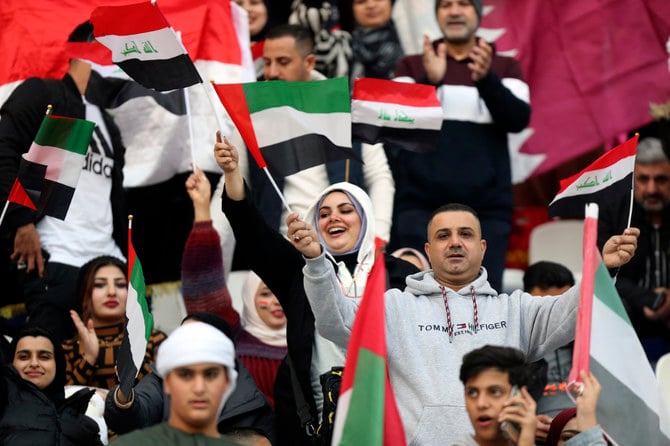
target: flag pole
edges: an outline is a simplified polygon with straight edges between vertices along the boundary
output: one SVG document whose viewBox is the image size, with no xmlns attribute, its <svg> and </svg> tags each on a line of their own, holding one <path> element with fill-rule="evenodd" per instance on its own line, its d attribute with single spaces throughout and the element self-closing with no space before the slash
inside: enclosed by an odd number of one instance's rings
<svg viewBox="0 0 670 446">
<path fill-rule="evenodd" d="M 0 215 L 0 228 L 4 220 L 4 218 L 8 209 L 9 202 L 9 196 L 5 203 L 2 213 Z"/>
<path fill-rule="evenodd" d="M 293 212 L 285 199 L 285 198 L 279 188 L 271 174 L 270 174 L 268 169 L 267 166 L 266 166 L 261 169 L 265 172 L 272 185 L 288 212 L 291 213 Z"/>
<path fill-rule="evenodd" d="M 219 114 L 214 101 L 212 98 L 212 93 L 216 94 L 213 85 L 215 81 L 212 78 L 209 83 L 209 86 L 205 85 L 207 82 L 200 83 L 203 87 L 205 94 L 215 116 L 219 130 L 223 134 L 224 124 Z M 197 66 L 195 70 L 198 70 Z"/>
<path fill-rule="evenodd" d="M 192 171 L 195 172 L 196 168 L 195 150 L 194 143 L 195 145 L 192 116 L 188 88 L 182 88 L 185 104 L 187 119 L 189 135 L 189 143 L 192 161 L 191 163 L 192 167 Z"/>
<path fill-rule="evenodd" d="M 130 250 L 132 242 L 131 243 L 132 237 L 132 225 L 133 215 L 129 214 L 127 218 L 128 218 L 128 238 L 127 245 L 128 255 L 130 255 Z M 127 266 L 128 288 L 130 285 L 130 279 L 132 271 L 132 266 L 130 260 L 127 265 Z"/>
<path fill-rule="evenodd" d="M 633 206 L 634 194 L 634 189 L 635 173 L 633 170 L 633 175 L 631 181 L 631 185 L 630 200 L 628 216 L 627 223 L 626 227 L 630 227 L 632 219 Z M 635 133 L 635 137 L 639 137 L 639 133 Z"/>
</svg>

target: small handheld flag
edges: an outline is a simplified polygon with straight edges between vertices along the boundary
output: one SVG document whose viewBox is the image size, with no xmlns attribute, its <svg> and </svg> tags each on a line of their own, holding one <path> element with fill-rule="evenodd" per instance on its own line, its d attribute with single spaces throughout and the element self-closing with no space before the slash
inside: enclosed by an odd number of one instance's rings
<svg viewBox="0 0 670 446">
<path fill-rule="evenodd" d="M 549 205 L 548 209 L 550 217 L 581 217 L 586 203 L 593 202 L 602 204 L 614 196 L 622 196 L 631 190 L 637 145 L 639 134 L 607 152 L 580 172 L 570 177 L 560 181 L 560 190 Z"/>
<path fill-rule="evenodd" d="M 125 395 L 130 394 L 134 381 L 142 367 L 147 344 L 153 327 L 153 320 L 145 296 L 145 284 L 141 264 L 136 255 L 132 242 L 132 215 L 129 216 L 128 239 L 128 294 L 126 306 L 126 315 L 127 321 L 125 329 L 125 334 L 120 347 L 117 363 L 121 392 Z"/>
<path fill-rule="evenodd" d="M 70 206 L 80 174 L 85 163 L 85 157 L 95 125 L 95 123 L 85 120 L 46 114 L 42 123 L 28 152 L 22 156 L 17 176 L 7 201 L 25 206 L 49 216 L 64 220 Z"/>
<path fill-rule="evenodd" d="M 359 78 L 354 81 L 351 109 L 353 137 L 363 142 L 374 144 L 379 142 L 404 149 L 419 152 L 427 152 L 435 150 L 443 121 L 443 112 L 434 86 L 368 78 Z"/>
<path fill-rule="evenodd" d="M 575 387 L 581 371 L 590 370 L 600 383 L 602 387 L 597 406 L 597 420 L 607 435 L 615 444 L 624 445 L 639 444 L 642 438 L 645 445 L 670 445 L 670 412 L 660 393 L 655 376 L 607 269 L 596 247 L 597 233 L 597 206 L 590 205 L 586 214 L 584 232 L 584 264 L 572 363 L 568 387 Z"/>
<path fill-rule="evenodd" d="M 376 238 L 376 259 L 368 278 L 362 299 L 356 316 L 347 350 L 347 355 L 333 431 L 332 445 L 405 446 L 405 437 L 403 427 L 389 380 L 386 342 L 385 335 L 384 294 L 386 286 L 386 272 L 384 256 L 382 249 L 384 242 Z"/>
<path fill-rule="evenodd" d="M 174 31 L 158 8 L 151 2 L 146 2 L 114 6 L 99 6 L 93 10 L 90 19 L 94 27 L 94 37 L 111 51 L 113 62 L 121 67 L 126 73 L 143 86 L 160 91 L 165 91 L 187 87 L 202 82 L 200 75 Z"/>
<path fill-rule="evenodd" d="M 346 77 L 326 80 L 299 82 L 274 81 L 237 84 L 213 84 L 216 92 L 232 119 L 259 167 L 268 167 L 274 176 L 287 176 L 308 168 L 330 161 L 357 157 L 351 149 L 351 121 L 348 82 Z"/>
</svg>

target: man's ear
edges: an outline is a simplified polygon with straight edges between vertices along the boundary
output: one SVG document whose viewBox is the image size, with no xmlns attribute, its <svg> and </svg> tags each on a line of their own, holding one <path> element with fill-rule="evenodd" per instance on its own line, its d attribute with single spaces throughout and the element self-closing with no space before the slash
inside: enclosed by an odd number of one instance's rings
<svg viewBox="0 0 670 446">
<path fill-rule="evenodd" d="M 315 69 L 316 59 L 314 54 L 311 53 L 306 56 L 304 60 L 305 68 L 308 72 L 310 72 Z"/>
</svg>

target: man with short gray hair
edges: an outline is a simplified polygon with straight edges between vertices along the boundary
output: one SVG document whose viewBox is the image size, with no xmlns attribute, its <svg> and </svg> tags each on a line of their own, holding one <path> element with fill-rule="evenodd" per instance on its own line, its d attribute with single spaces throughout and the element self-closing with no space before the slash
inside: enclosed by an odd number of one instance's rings
<svg viewBox="0 0 670 446">
<path fill-rule="evenodd" d="M 653 137 L 645 137 L 638 142 L 634 175 L 634 201 L 630 225 L 640 229 L 637 252 L 633 259 L 618 271 L 616 287 L 627 308 L 634 327 L 652 365 L 665 353 L 670 352 L 670 163 L 663 149 L 660 139 Z M 608 204 L 601 206 L 598 233 L 601 248 L 609 236 L 616 234 L 626 226 L 629 213 L 630 200 L 626 197 L 612 197 Z"/>
</svg>

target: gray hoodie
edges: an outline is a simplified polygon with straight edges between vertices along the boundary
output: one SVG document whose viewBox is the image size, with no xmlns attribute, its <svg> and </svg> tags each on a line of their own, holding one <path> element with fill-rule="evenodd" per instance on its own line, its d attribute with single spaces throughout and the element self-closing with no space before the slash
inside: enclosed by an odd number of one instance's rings
<svg viewBox="0 0 670 446">
<path fill-rule="evenodd" d="M 538 299 L 518 290 L 509 295 L 499 294 L 489 286 L 485 269 L 481 268 L 479 276 L 469 285 L 457 291 L 446 288 L 454 335 L 451 341 L 447 329 L 447 315 L 440 285 L 434 278 L 432 271 L 421 272 L 407 277 L 405 290 L 392 289 L 385 292 L 385 319 L 390 379 L 402 419 L 408 446 L 449 444 L 473 431 L 465 409 L 463 386 L 458 377 L 463 355 L 472 350 L 488 344 L 509 346 L 521 349 L 532 362 L 573 340 L 579 293 L 577 285 L 561 296 Z M 360 299 L 344 299 L 332 266 L 322 255 L 316 258 L 307 260 L 304 270 L 305 290 L 316 318 L 319 334 L 346 348 Z M 478 324 L 474 328 L 475 296 Z"/>
</svg>

